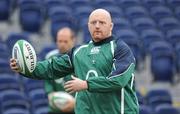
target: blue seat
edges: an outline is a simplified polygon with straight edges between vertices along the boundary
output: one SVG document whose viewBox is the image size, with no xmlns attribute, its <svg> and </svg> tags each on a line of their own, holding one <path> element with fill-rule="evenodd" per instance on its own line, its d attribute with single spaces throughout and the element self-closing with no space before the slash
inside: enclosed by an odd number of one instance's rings
<svg viewBox="0 0 180 114">
<path fill-rule="evenodd" d="M 0 74 L 0 90 L 1 92 L 9 90 L 19 90 L 20 92 L 20 86 L 19 81 L 20 83 L 19 79 L 14 75 L 16 74 Z"/>
<path fill-rule="evenodd" d="M 140 5 L 141 4 L 140 0 L 120 0 L 116 1 L 117 3 L 120 7 L 125 9 L 129 7 L 136 6 Z"/>
<path fill-rule="evenodd" d="M 175 8 L 180 6 L 180 1 L 178 0 L 167 0 L 166 2 L 168 3 L 166 4 L 172 8 Z"/>
<path fill-rule="evenodd" d="M 173 107 L 172 105 L 164 104 L 165 105 L 161 105 L 157 106 L 155 110 L 156 114 L 179 114 L 180 113 L 177 108 Z"/>
<path fill-rule="evenodd" d="M 0 73 L 13 73 L 11 69 L 10 70 L 9 61 L 8 59 L 0 59 Z"/>
<path fill-rule="evenodd" d="M 175 48 L 176 52 L 176 62 L 177 60 L 176 65 L 178 73 L 180 73 L 180 43 L 178 43 Z"/>
<path fill-rule="evenodd" d="M 180 26 L 179 22 L 176 18 L 172 17 L 168 17 L 160 19 L 158 25 L 160 28 L 161 29 L 165 32 L 168 30 L 179 28 Z"/>
<path fill-rule="evenodd" d="M 124 16 L 124 14 L 121 8 L 120 8 L 116 6 L 106 6 L 102 8 L 105 9 L 110 12 L 110 13 L 113 19 L 114 18 L 120 18 Z"/>
<path fill-rule="evenodd" d="M 30 114 L 30 111 L 27 109 L 15 108 L 11 108 L 13 109 L 10 109 L 3 111 L 3 114 L 15 114 L 13 113 L 18 114 Z"/>
<path fill-rule="evenodd" d="M 39 55 L 41 60 L 44 60 L 46 55 L 47 55 L 47 53 L 55 49 L 57 49 L 57 48 L 56 44 L 53 44 L 51 45 L 46 46 L 40 51 Z"/>
<path fill-rule="evenodd" d="M 65 0 L 44 0 L 44 1 L 46 8 L 47 12 L 49 12 L 52 8 L 57 7 L 65 6 Z"/>
<path fill-rule="evenodd" d="M 7 61 L 7 58 L 8 60 L 10 53 L 9 55 L 9 50 L 6 44 L 4 44 L 6 43 L 2 41 L 2 43 L 0 40 L 0 53 L 1 51 L 0 57 L 0 61 L 3 60 Z"/>
<path fill-rule="evenodd" d="M 68 5 L 74 9 L 75 9 L 82 6 L 90 6 L 92 2 L 89 0 L 69 0 L 68 3 Z"/>
<path fill-rule="evenodd" d="M 167 104 L 171 105 L 172 103 L 172 97 L 169 91 L 165 89 L 153 89 L 155 90 L 150 90 L 147 94 L 146 96 L 147 104 L 153 108 L 154 109 L 158 106 L 162 104 Z"/>
<path fill-rule="evenodd" d="M 0 0 L 0 21 L 7 21 L 9 19 L 11 11 L 11 0 Z"/>
<path fill-rule="evenodd" d="M 9 50 L 12 50 L 13 46 L 16 42 L 18 40 L 23 39 L 29 41 L 29 35 L 26 33 L 10 33 L 7 38 L 6 41 L 7 47 L 8 45 Z M 10 53 L 11 53 L 11 52 L 10 51 Z"/>
<path fill-rule="evenodd" d="M 111 0 L 95 0 L 97 1 L 93 1 L 95 2 L 93 3 L 95 8 L 103 8 L 109 6 L 115 6 L 115 1 Z"/>
<path fill-rule="evenodd" d="M 175 10 L 175 15 L 179 20 L 180 18 L 180 6 L 178 7 L 177 7 L 173 10 Z"/>
<path fill-rule="evenodd" d="M 51 29 L 50 27 L 51 31 L 51 35 L 53 36 L 54 40 L 56 39 L 56 35 L 59 29 L 63 28 L 64 27 L 69 27 L 74 30 L 76 31 L 77 29 L 77 22 L 73 17 L 71 14 L 63 15 L 62 16 L 62 12 L 61 9 L 56 7 L 57 8 L 53 8 L 54 12 L 53 10 L 50 15 L 51 25 Z"/>
<path fill-rule="evenodd" d="M 131 6 L 133 7 L 128 7 L 125 12 L 128 18 L 131 19 L 135 18 L 144 17 L 148 16 L 148 13 L 144 7 L 140 6 Z"/>
<path fill-rule="evenodd" d="M 25 1 L 27 0 L 23 0 L 19 2 L 20 6 L 20 9 L 19 18 L 22 29 L 28 32 L 40 32 L 40 30 L 43 24 L 45 16 L 45 11 L 43 6 L 39 1 L 33 0 Z M 30 17 L 32 18 L 29 18 Z"/>
<path fill-rule="evenodd" d="M 171 45 L 168 43 L 164 41 L 159 41 L 152 43 L 150 47 L 151 63 L 151 70 L 153 75 L 154 81 L 166 82 L 170 82 L 173 83 L 175 66 L 174 57 L 174 51 Z"/>
<path fill-rule="evenodd" d="M 172 11 L 167 7 L 165 6 L 154 6 L 156 7 L 152 7 L 150 10 L 150 13 L 152 16 L 157 22 L 161 19 L 167 17 L 172 17 L 173 15 Z"/>
<path fill-rule="evenodd" d="M 39 100 L 42 99 L 46 99 L 47 97 L 46 93 L 45 92 L 44 88 L 38 88 L 36 89 L 35 89 L 29 92 L 28 95 L 30 99 L 35 100 L 35 101 L 39 99 Z"/>
<path fill-rule="evenodd" d="M 156 29 L 149 29 L 147 30 L 143 30 L 141 33 L 141 38 L 143 41 L 144 46 L 145 50 L 145 51 L 148 55 L 149 51 L 149 47 L 151 44 L 152 43 L 158 41 L 162 41 L 166 38 L 165 37 L 163 33 L 163 32 L 160 31 Z"/>
<path fill-rule="evenodd" d="M 58 18 L 56 17 L 61 17 L 62 19 L 63 16 L 67 16 L 72 15 L 72 11 L 70 7 L 66 6 L 56 6 L 55 8 L 55 6 L 51 8 L 48 12 L 49 12 L 48 15 L 50 18 L 51 19 Z"/>
<path fill-rule="evenodd" d="M 136 93 L 138 99 L 139 105 L 144 105 L 146 102 L 144 96 L 142 96 L 142 95 L 138 90 Z"/>
<path fill-rule="evenodd" d="M 154 22 L 155 21 L 150 18 L 146 17 L 139 17 L 141 18 L 136 18 L 132 20 L 132 24 L 136 31 L 141 32 L 143 30 L 148 29 L 152 29 L 156 28 L 156 23 Z"/>
<path fill-rule="evenodd" d="M 75 16 L 76 16 L 81 20 L 83 18 L 88 18 L 90 14 L 93 10 L 94 8 L 91 6 L 80 6 L 82 7 L 77 7 L 75 11 Z"/>
<path fill-rule="evenodd" d="M 23 76 L 23 81 L 25 93 L 29 94 L 30 92 L 37 89 L 41 89 L 44 88 L 44 82 L 41 80 L 37 80 L 25 78 Z"/>
<path fill-rule="evenodd" d="M 152 114 L 152 112 L 153 112 L 151 108 L 145 105 L 140 105 L 139 114 Z"/>
<path fill-rule="evenodd" d="M 167 31 L 167 41 L 169 42 L 174 46 L 176 46 L 179 42 L 180 44 L 180 28 L 178 29 L 172 29 Z"/>
<path fill-rule="evenodd" d="M 131 25 L 129 21 L 128 20 L 128 19 L 122 17 L 120 18 L 113 18 L 113 22 L 114 24 L 113 28 L 113 32 L 115 35 L 117 31 L 118 32 L 123 29 L 127 29 L 131 28 Z"/>
<path fill-rule="evenodd" d="M 147 8 L 152 8 L 150 7 L 158 6 L 165 5 L 165 1 L 163 0 L 142 0 L 142 4 Z"/>
<path fill-rule="evenodd" d="M 85 25 L 85 21 L 83 27 L 82 25 L 83 38 L 83 43 L 89 43 L 87 42 L 91 41 L 92 38 L 91 37 L 90 33 L 88 29 L 87 22 Z"/>
<path fill-rule="evenodd" d="M 43 108 L 39 108 L 35 110 L 34 109 L 34 114 L 47 114 L 48 110 L 48 108 L 46 107 L 41 107 Z"/>
</svg>

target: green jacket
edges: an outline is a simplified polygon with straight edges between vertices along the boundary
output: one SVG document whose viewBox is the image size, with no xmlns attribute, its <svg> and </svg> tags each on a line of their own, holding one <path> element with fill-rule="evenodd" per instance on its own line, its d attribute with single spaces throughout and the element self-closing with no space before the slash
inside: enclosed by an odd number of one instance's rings
<svg viewBox="0 0 180 114">
<path fill-rule="evenodd" d="M 78 92 L 76 95 L 76 102 L 75 113 L 78 114 L 139 114 L 139 108 L 138 101 L 136 95 L 134 83 L 134 77 L 135 59 L 129 47 L 120 39 L 116 40 L 112 37 L 110 37 L 98 43 L 92 42 L 88 43 L 90 44 L 83 45 L 79 47 L 73 48 L 71 52 L 61 57 L 55 57 L 50 60 L 42 61 L 43 62 L 38 62 L 36 67 L 32 75 L 27 77 L 39 79 L 54 79 L 66 76 L 73 73 L 79 78 L 83 80 L 87 80 L 88 86 L 88 90 Z"/>
</svg>

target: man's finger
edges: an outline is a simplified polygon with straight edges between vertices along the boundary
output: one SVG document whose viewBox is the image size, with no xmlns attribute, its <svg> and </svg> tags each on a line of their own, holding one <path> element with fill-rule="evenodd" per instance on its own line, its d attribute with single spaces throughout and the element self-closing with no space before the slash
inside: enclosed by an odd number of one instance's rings
<svg viewBox="0 0 180 114">
<path fill-rule="evenodd" d="M 69 81 L 68 81 L 64 84 L 67 85 L 72 84 L 73 81 L 71 80 Z"/>
<path fill-rule="evenodd" d="M 64 85 L 65 90 L 67 88 L 73 87 L 72 86 L 72 84 L 68 84 Z"/>
<path fill-rule="evenodd" d="M 72 75 L 71 76 L 72 79 L 76 79 L 76 77 Z"/>
<path fill-rule="evenodd" d="M 69 93 L 69 92 L 73 91 L 73 88 L 66 88 L 65 91 Z"/>
</svg>

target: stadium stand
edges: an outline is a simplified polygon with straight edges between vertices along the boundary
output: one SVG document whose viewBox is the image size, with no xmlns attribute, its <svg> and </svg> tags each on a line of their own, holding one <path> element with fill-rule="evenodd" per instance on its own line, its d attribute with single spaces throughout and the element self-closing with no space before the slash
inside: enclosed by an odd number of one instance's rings
<svg viewBox="0 0 180 114">
<path fill-rule="evenodd" d="M 38 57 L 39 60 L 43 60 L 49 51 L 55 49 L 54 41 L 55 41 L 57 30 L 66 26 L 71 27 L 76 33 L 78 35 L 77 44 L 82 44 L 90 41 L 91 37 L 87 27 L 88 17 L 91 11 L 96 8 L 104 8 L 111 12 L 114 24 L 113 34 L 125 41 L 132 50 L 136 58 L 138 65 L 135 72 L 136 78 L 136 86 L 139 104 L 140 104 L 140 114 L 180 114 L 180 86 L 179 82 L 180 78 L 179 76 L 180 72 L 180 0 L 69 0 L 68 2 L 65 0 L 0 0 L 0 78 L 0 114 L 10 114 L 14 113 L 21 114 L 46 114 L 48 110 L 48 105 L 47 96 L 44 90 L 44 82 L 40 80 L 36 80 L 23 78 L 10 70 L 8 61 L 11 56 L 12 45 L 19 39 L 24 39 L 30 41 L 37 51 Z"/>
</svg>

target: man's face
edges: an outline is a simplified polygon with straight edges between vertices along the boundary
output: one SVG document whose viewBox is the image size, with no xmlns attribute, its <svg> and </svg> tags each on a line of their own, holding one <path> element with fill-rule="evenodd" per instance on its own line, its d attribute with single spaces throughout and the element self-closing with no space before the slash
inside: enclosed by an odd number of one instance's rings
<svg viewBox="0 0 180 114">
<path fill-rule="evenodd" d="M 66 52 L 71 51 L 69 50 L 73 47 L 74 43 L 71 33 L 66 31 L 62 31 L 64 32 L 59 32 L 57 36 L 57 43 L 56 41 L 59 50 L 60 50 L 61 53 L 68 53 Z"/>
<path fill-rule="evenodd" d="M 96 42 L 98 42 L 110 36 L 111 34 L 112 29 L 113 25 L 111 21 L 111 18 L 106 15 L 107 14 L 99 13 L 96 13 L 92 14 L 89 18 L 88 27 L 93 40 Z"/>
</svg>

